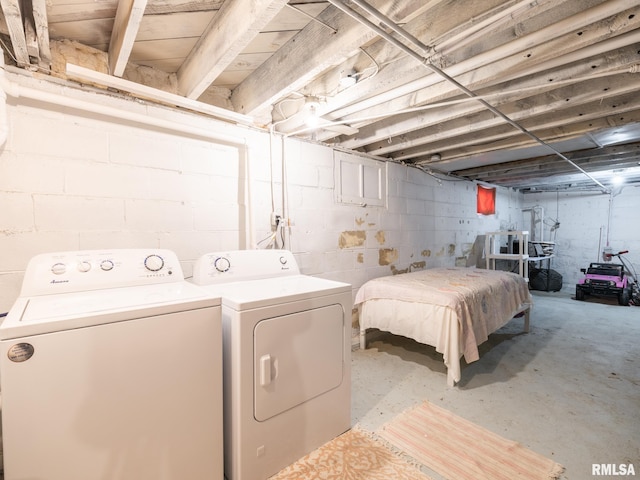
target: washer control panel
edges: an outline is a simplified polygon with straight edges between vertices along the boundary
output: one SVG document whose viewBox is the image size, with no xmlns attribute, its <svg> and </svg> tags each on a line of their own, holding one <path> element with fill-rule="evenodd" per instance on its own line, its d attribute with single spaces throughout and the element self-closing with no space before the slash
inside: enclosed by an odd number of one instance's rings
<svg viewBox="0 0 640 480">
<path fill-rule="evenodd" d="M 27 267 L 22 287 L 21 296 L 31 296 L 92 290 L 99 289 L 183 281 L 184 277 L 180 263 L 175 253 L 164 249 L 116 249 L 112 250 L 92 250 L 60 252 L 41 254 L 32 258 Z"/>
<path fill-rule="evenodd" d="M 287 250 L 235 250 L 237 251 L 215 252 L 209 253 L 199 258 L 194 266 L 193 282 L 199 285 L 204 285 L 282 276 L 283 275 L 295 275 L 300 273 L 297 263 L 292 253 Z"/>
</svg>

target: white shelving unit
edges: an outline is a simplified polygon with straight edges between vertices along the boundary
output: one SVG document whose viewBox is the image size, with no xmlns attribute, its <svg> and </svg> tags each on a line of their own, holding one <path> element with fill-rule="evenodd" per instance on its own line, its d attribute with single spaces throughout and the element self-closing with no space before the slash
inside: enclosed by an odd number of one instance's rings
<svg viewBox="0 0 640 480">
<path fill-rule="evenodd" d="M 528 243 L 529 231 L 498 231 L 496 232 L 487 232 L 485 239 L 485 252 L 487 269 L 495 270 L 496 259 L 517 261 L 519 273 L 528 283 L 528 265 L 529 261 L 528 248 Z M 513 253 L 514 239 L 518 244 L 517 253 Z M 504 244 L 508 252 L 501 254 L 501 247 Z"/>
</svg>

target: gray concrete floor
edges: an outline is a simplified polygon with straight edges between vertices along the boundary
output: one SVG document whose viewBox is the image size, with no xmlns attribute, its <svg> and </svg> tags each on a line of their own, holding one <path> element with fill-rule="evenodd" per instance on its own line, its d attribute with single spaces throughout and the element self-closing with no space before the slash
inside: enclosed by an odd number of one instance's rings
<svg viewBox="0 0 640 480">
<path fill-rule="evenodd" d="M 600 297 L 578 302 L 565 292 L 533 292 L 534 300 L 530 333 L 522 334 L 522 319 L 513 319 L 480 347 L 481 360 L 463 365 L 461 382 L 455 387 L 447 387 L 445 367 L 435 349 L 405 338 L 374 330 L 367 333 L 368 348 L 352 352 L 352 423 L 374 432 L 396 415 L 427 400 L 509 439 L 515 441 L 563 465 L 566 469 L 562 478 L 568 480 L 599 478 L 592 476 L 592 464 L 633 464 L 636 476 L 640 476 L 640 307 L 620 307 L 614 298 Z M 425 472 L 437 480 L 442 478 L 425 468 Z"/>
</svg>

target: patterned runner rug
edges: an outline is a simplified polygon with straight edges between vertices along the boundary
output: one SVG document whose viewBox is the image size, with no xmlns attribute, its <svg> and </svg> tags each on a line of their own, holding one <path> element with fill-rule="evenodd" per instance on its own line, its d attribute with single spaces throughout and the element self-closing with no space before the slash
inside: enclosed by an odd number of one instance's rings
<svg viewBox="0 0 640 480">
<path fill-rule="evenodd" d="M 446 478 L 452 480 L 546 480 L 559 478 L 564 469 L 561 465 L 526 448 L 521 444 L 506 439 L 428 402 L 424 403 L 399 415 L 381 428 L 378 435 L 409 456 Z"/>
<path fill-rule="evenodd" d="M 356 428 L 350 430 L 319 448 L 273 476 L 270 480 L 422 480 L 431 480 L 412 465 L 394 453 L 382 442 L 373 438 L 367 433 Z"/>
</svg>

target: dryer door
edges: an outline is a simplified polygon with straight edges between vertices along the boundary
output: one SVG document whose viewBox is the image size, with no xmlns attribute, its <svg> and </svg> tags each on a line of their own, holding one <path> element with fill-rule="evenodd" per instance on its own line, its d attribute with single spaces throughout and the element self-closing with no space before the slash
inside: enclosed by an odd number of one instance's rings
<svg viewBox="0 0 640 480">
<path fill-rule="evenodd" d="M 263 320 L 256 325 L 254 331 L 254 415 L 257 421 L 264 421 L 339 386 L 343 380 L 344 344 L 344 313 L 341 305 L 337 304 Z"/>
</svg>

